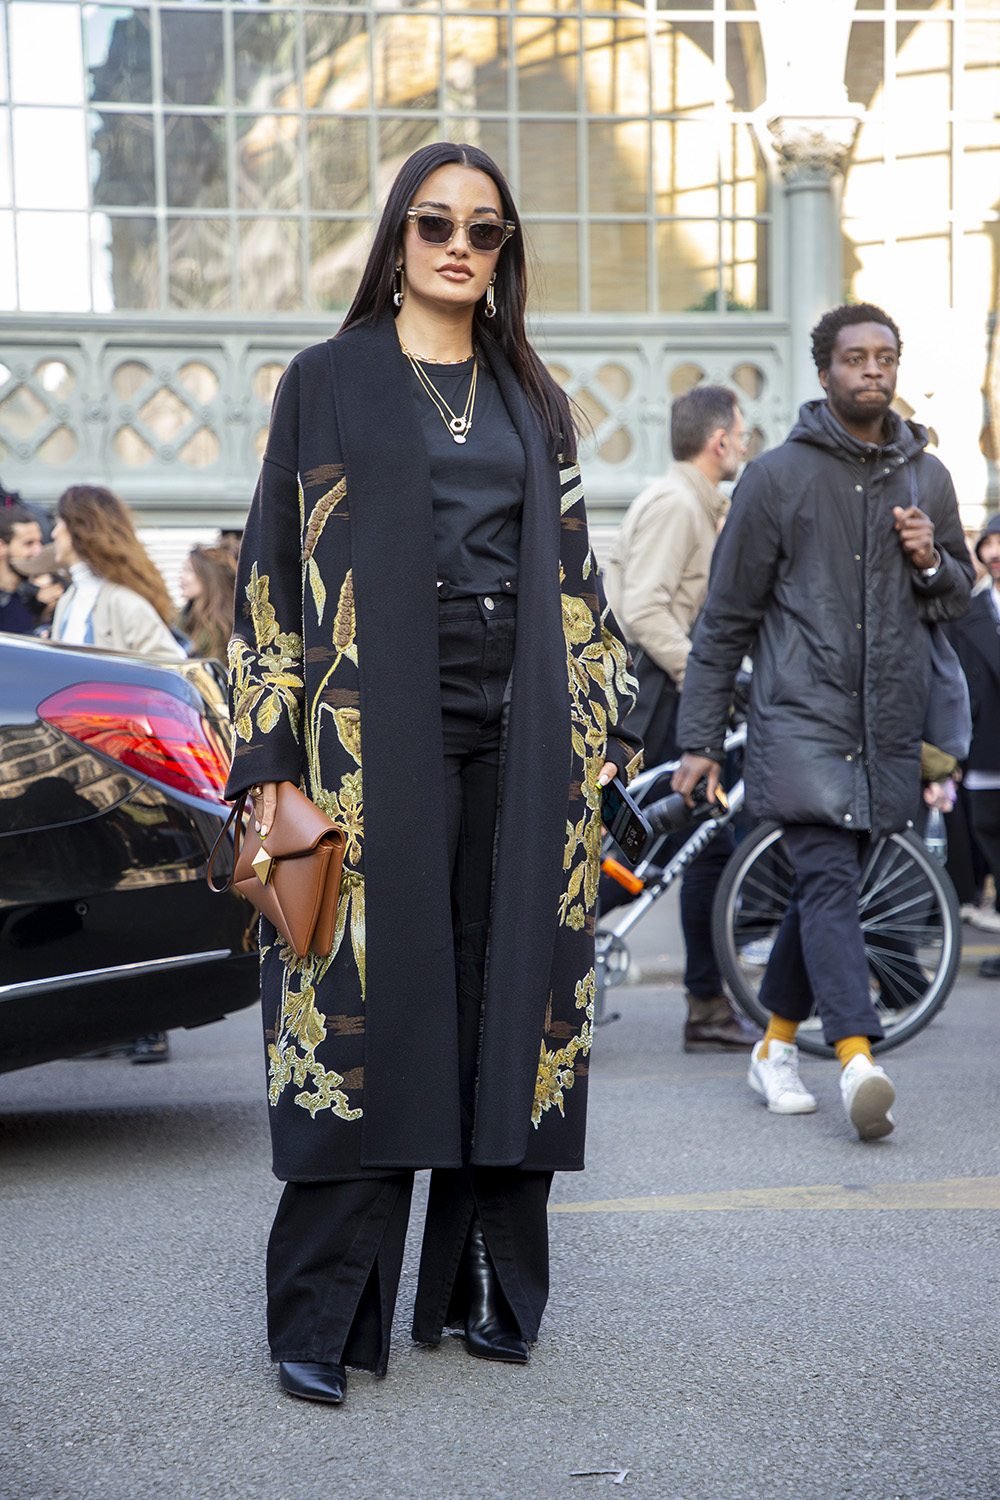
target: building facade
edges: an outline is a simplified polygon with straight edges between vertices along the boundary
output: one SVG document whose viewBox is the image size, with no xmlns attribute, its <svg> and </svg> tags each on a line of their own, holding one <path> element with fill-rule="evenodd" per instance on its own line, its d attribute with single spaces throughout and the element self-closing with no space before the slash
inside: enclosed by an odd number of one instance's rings
<svg viewBox="0 0 1000 1500">
<path fill-rule="evenodd" d="M 783 439 L 799 402 L 817 393 L 807 331 L 822 310 L 846 298 L 882 302 L 904 329 L 899 405 L 925 422 L 955 477 L 968 524 L 1000 505 L 996 461 L 1000 451 L 1000 0 L 687 0 L 296 0 L 258 5 L 238 0 L 148 0 L 132 5 L 73 0 L 5 0 L 0 48 L 0 476 L 30 499 L 49 501 L 79 479 L 109 484 L 152 525 L 240 525 L 252 490 L 275 382 L 294 351 L 333 332 L 353 293 L 380 204 L 400 162 L 433 138 L 473 141 L 508 172 L 529 236 L 536 343 L 592 423 L 583 462 L 592 511 L 609 522 L 665 461 L 670 401 L 700 379 L 730 383 L 741 393 L 757 450 Z"/>
</svg>

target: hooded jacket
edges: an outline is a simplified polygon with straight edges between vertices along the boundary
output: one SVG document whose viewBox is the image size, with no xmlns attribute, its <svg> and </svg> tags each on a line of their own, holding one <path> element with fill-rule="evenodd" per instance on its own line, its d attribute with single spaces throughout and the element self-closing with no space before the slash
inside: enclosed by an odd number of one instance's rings
<svg viewBox="0 0 1000 1500">
<path fill-rule="evenodd" d="M 715 553 L 708 596 L 693 638 L 678 726 L 679 743 L 692 752 L 720 757 L 735 673 L 745 653 L 754 655 L 745 777 L 750 814 L 791 824 L 818 823 L 882 833 L 905 827 L 918 805 L 921 737 L 930 679 L 925 621 L 954 619 L 966 612 L 973 573 L 950 476 L 939 460 L 925 452 L 926 429 L 888 413 L 884 443 L 870 446 L 848 435 L 823 399 L 806 403 L 786 443 L 747 465 Z M 900 545 L 892 509 L 917 504 L 932 520 L 941 565 L 929 579 L 915 569 Z"/>
</svg>

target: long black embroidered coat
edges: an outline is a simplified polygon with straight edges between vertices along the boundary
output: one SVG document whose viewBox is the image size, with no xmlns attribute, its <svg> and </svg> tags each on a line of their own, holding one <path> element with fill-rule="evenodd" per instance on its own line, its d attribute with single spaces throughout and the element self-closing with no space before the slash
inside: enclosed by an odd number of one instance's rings
<svg viewBox="0 0 1000 1500">
<path fill-rule="evenodd" d="M 260 780 L 292 780 L 347 829 L 349 843 L 332 954 L 298 960 L 263 923 L 261 976 L 274 1165 L 278 1178 L 301 1181 L 461 1163 L 455 971 L 444 818 L 436 575 L 429 466 L 393 321 L 389 318 L 305 350 L 290 363 L 276 394 L 267 448 L 241 551 L 235 633 L 230 649 L 234 753 L 229 796 Z M 606 605 L 590 546 L 578 468 L 551 461 L 539 426 L 502 355 L 486 354 L 526 453 L 516 646 L 498 838 L 471 1161 L 536 1169 L 583 1168 L 587 1061 L 592 1039 L 595 911 L 600 839 L 598 772 L 606 757 L 627 768 L 636 746 L 619 728 L 634 698 L 626 649 Z"/>
</svg>

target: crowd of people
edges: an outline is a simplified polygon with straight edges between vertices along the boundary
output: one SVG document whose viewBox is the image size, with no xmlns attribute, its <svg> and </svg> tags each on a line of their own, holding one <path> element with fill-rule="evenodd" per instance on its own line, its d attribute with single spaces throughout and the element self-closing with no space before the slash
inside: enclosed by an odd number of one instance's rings
<svg viewBox="0 0 1000 1500">
<path fill-rule="evenodd" d="M 213 547 L 196 546 L 185 561 L 178 584 L 184 603 L 178 610 L 162 576 L 137 535 L 129 509 L 108 489 L 93 485 L 74 485 L 63 491 L 51 516 L 43 507 L 23 505 L 19 496 L 4 491 L 0 515 L 0 631 L 37 636 L 61 643 L 135 653 L 163 660 L 180 660 L 188 656 L 211 657 L 224 663 L 233 623 L 237 547 L 224 541 Z M 135 1064 L 166 1062 L 170 1056 L 168 1036 L 163 1032 L 144 1035 L 124 1045 L 103 1051 L 101 1057 L 126 1056 Z"/>
</svg>

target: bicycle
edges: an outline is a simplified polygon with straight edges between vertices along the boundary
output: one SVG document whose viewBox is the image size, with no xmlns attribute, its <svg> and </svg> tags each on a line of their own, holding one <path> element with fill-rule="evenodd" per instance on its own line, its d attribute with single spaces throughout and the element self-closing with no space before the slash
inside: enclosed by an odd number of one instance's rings
<svg viewBox="0 0 1000 1500">
<path fill-rule="evenodd" d="M 858 889 L 859 912 L 871 977 L 871 998 L 886 1033 L 871 1049 L 876 1053 L 891 1050 L 923 1029 L 942 1008 L 954 984 L 961 956 L 961 924 L 957 897 L 948 875 L 911 827 L 873 841 L 866 856 Z M 738 844 L 723 873 L 713 902 L 712 933 L 719 969 L 734 1000 L 753 1021 L 766 1027 L 769 1014 L 759 1001 L 759 990 L 774 939 L 789 904 L 794 879 L 779 824 L 763 822 Z M 659 870 L 653 862 L 667 835 L 657 824 L 659 803 L 643 800 L 678 766 L 675 760 L 652 768 L 633 779 L 630 790 L 654 827 L 654 839 L 633 876 L 642 886 L 632 903 L 597 932 L 596 1023 L 614 1019 L 605 1015 L 606 989 L 624 983 L 630 963 L 625 936 L 695 858 L 744 807 L 745 793 L 742 779 L 728 792 L 728 811 L 696 824 L 680 849 Z M 804 1051 L 828 1058 L 835 1054 L 823 1039 L 819 1017 L 813 1015 L 800 1027 L 797 1042 Z M 744 724 L 727 736 L 726 752 L 741 748 L 747 735 Z"/>
</svg>

